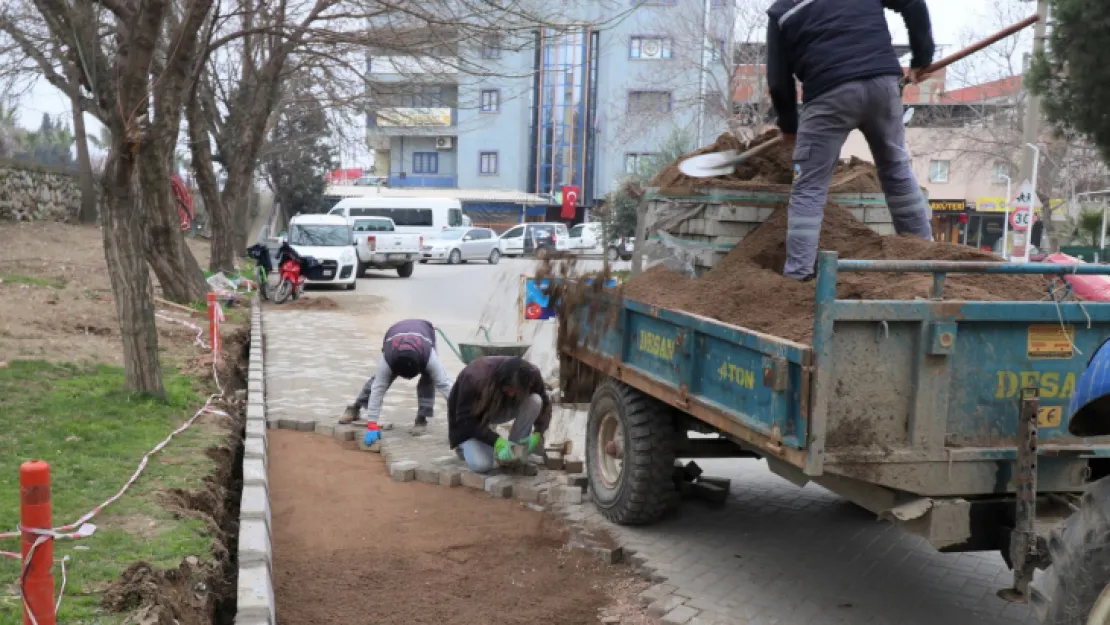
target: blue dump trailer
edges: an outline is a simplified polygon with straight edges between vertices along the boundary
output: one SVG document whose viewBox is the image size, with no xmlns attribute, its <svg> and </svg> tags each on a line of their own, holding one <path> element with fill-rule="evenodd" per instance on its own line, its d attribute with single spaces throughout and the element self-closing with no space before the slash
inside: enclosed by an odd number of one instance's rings
<svg viewBox="0 0 1110 625">
<path fill-rule="evenodd" d="M 663 309 L 603 292 L 588 293 L 582 303 L 564 313 L 560 368 L 565 401 L 590 402 L 585 455 L 593 499 L 608 519 L 624 524 L 650 524 L 679 503 L 682 481 L 676 459 L 715 457 L 761 458 L 771 471 L 800 486 L 813 482 L 922 537 L 945 552 L 999 550 L 1014 571 L 1014 586 L 999 593 L 1011 601 L 1033 601 L 1047 624 L 1110 623 L 1110 534 L 1110 408 L 1102 404 L 1110 392 L 1110 349 L 1100 349 L 1110 336 L 1110 304 L 1057 300 L 1046 292 L 1044 301 L 981 302 L 944 300 L 944 281 L 949 274 L 1110 274 L 1110 266 L 942 262 L 839 260 L 833 252 L 819 257 L 813 345 L 801 344 L 676 310 Z M 930 273 L 935 279 L 931 298 L 902 301 L 837 300 L 835 291 L 839 272 Z"/>
</svg>

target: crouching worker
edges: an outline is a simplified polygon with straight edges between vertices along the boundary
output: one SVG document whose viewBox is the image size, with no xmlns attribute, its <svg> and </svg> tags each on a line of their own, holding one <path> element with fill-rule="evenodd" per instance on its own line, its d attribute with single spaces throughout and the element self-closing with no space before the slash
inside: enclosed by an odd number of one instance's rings
<svg viewBox="0 0 1110 625">
<path fill-rule="evenodd" d="M 422 434 L 427 426 L 427 419 L 433 416 L 436 390 L 446 398 L 450 395 L 452 381 L 437 357 L 434 326 L 428 321 L 417 319 L 408 319 L 396 323 L 388 329 L 383 340 L 382 353 L 375 372 L 365 384 L 355 403 L 347 407 L 339 423 L 346 424 L 358 419 L 361 408 L 367 408 L 367 419 L 371 422 L 378 423 L 385 394 L 397 376 L 410 379 L 420 376 L 417 388 L 418 409 L 414 425 L 410 432 L 414 435 Z"/>
<path fill-rule="evenodd" d="M 448 399 L 449 444 L 460 455 L 472 471 L 484 473 L 490 471 L 500 464 L 510 464 L 518 458 L 517 452 L 535 453 L 542 449 L 544 433 L 550 423 L 551 407 L 539 369 L 520 357 L 486 356 L 475 360 L 461 371 Z M 512 422 L 508 439 L 502 438 L 493 430 L 494 426 Z"/>
</svg>

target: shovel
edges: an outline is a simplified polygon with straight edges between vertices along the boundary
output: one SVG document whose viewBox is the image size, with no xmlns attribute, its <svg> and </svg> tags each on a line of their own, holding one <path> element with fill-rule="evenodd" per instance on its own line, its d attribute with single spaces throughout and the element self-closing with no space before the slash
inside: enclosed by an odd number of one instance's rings
<svg viewBox="0 0 1110 625">
<path fill-rule="evenodd" d="M 781 143 L 782 139 L 781 135 L 738 154 L 735 150 L 730 150 L 693 156 L 679 163 L 679 170 L 686 176 L 697 178 L 707 178 L 728 175 L 734 173 L 735 167 Z M 926 66 L 921 73 L 927 75 L 943 68 L 1032 25 L 1041 19 L 1040 14 L 1035 14 L 980 41 Z M 911 106 L 904 112 L 903 123 L 908 124 L 915 112 Z M 908 77 L 902 77 L 900 85 L 903 89 L 909 82 Z"/>
</svg>

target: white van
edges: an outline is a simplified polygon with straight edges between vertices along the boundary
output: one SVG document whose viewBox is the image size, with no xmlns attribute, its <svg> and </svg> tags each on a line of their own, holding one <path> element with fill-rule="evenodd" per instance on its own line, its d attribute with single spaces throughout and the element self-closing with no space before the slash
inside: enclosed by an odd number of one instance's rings
<svg viewBox="0 0 1110 625">
<path fill-rule="evenodd" d="M 418 233 L 428 235 L 439 232 L 447 228 L 463 227 L 466 221 L 459 200 L 450 198 L 417 198 L 374 196 L 352 197 L 341 200 L 329 211 L 329 215 L 337 215 L 346 218 L 351 225 L 357 217 L 386 217 L 392 219 L 398 232 Z"/>
<path fill-rule="evenodd" d="M 288 242 L 299 255 L 313 257 L 322 264 L 314 277 L 306 277 L 309 284 L 330 284 L 342 286 L 349 290 L 356 288 L 357 270 L 359 261 L 350 225 L 343 219 L 328 215 L 310 214 L 294 216 L 289 225 Z"/>
</svg>

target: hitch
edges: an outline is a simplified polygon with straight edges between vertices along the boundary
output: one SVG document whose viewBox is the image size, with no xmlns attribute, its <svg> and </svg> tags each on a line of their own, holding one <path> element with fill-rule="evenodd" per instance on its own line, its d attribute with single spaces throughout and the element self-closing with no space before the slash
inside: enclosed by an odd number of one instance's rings
<svg viewBox="0 0 1110 625">
<path fill-rule="evenodd" d="M 1039 392 L 1038 388 L 1022 388 L 1018 429 L 1017 477 L 1015 497 L 1015 526 L 1011 533 L 1009 549 L 1009 560 L 1013 569 L 1014 581 L 1013 587 L 998 591 L 998 596 L 1007 601 L 1017 603 L 1027 603 L 1029 587 L 1033 580 L 1034 570 L 1047 567 L 1049 560 L 1047 547 L 1043 538 L 1039 538 L 1035 530 L 1037 486 L 1037 461 Z"/>
</svg>

